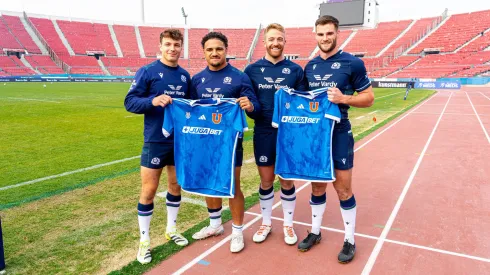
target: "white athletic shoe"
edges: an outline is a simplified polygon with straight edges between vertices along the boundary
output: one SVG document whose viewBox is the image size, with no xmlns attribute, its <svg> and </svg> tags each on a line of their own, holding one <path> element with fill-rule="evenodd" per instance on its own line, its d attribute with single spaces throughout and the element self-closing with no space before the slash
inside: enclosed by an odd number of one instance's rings
<svg viewBox="0 0 490 275">
<path fill-rule="evenodd" d="M 167 240 L 171 240 L 176 244 L 180 246 L 184 246 L 188 245 L 188 240 L 182 235 L 175 230 L 175 231 L 165 233 L 165 236 Z"/>
<path fill-rule="evenodd" d="M 139 250 L 137 256 L 137 260 L 142 264 L 146 264 L 150 263 L 152 259 L 151 255 L 150 246 L 150 242 L 148 240 L 140 242 Z"/>
<path fill-rule="evenodd" d="M 232 253 L 236 253 L 241 251 L 244 247 L 244 242 L 243 233 L 239 233 L 237 234 L 232 234 L 231 237 L 230 246 L 230 250 Z"/>
<path fill-rule="evenodd" d="M 297 237 L 293 228 L 293 227 L 288 226 L 284 226 L 283 228 L 284 236 L 284 240 L 286 244 L 290 245 L 294 245 L 297 241 Z"/>
<path fill-rule="evenodd" d="M 263 242 L 271 232 L 272 228 L 272 226 L 266 225 L 262 225 L 258 228 L 260 229 L 254 234 L 253 239 L 254 242 L 259 243 Z"/>
<path fill-rule="evenodd" d="M 196 240 L 200 240 L 205 239 L 212 236 L 216 236 L 220 235 L 224 233 L 224 229 L 222 225 L 218 226 L 220 227 L 215 228 L 209 225 L 203 228 L 198 232 L 195 233 L 192 237 L 192 238 Z"/>
</svg>

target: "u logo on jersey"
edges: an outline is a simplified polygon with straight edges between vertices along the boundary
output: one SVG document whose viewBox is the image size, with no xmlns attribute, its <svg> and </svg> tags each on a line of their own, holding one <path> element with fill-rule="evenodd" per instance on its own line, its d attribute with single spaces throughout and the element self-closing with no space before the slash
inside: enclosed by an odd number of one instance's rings
<svg viewBox="0 0 490 275">
<path fill-rule="evenodd" d="M 213 113 L 212 115 L 212 119 L 213 123 L 218 124 L 220 123 L 222 118 L 222 114 L 217 113 Z"/>
<path fill-rule="evenodd" d="M 319 102 L 310 102 L 309 105 L 311 111 L 313 112 L 317 112 L 319 107 Z"/>
</svg>

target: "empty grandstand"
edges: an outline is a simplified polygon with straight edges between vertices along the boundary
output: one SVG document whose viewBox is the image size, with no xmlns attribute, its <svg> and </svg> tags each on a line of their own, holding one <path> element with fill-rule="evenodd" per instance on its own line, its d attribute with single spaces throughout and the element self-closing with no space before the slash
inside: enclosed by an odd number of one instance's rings
<svg viewBox="0 0 490 275">
<path fill-rule="evenodd" d="M 77 21 L 20 13 L 2 13 L 0 20 L 0 46 L 2 50 L 0 58 L 0 77 L 61 74 L 84 75 L 133 76 L 139 67 L 150 62 L 159 56 L 158 36 L 165 27 L 125 25 L 100 22 Z M 371 78 L 418 78 L 471 77 L 488 74 L 490 70 L 490 10 L 469 13 L 449 15 L 445 12 L 441 16 L 421 19 L 379 23 L 375 28 L 342 28 L 337 41 L 344 50 L 363 58 Z M 205 66 L 200 42 L 202 37 L 211 30 L 223 32 L 230 40 L 228 52 L 232 64 L 242 69 L 264 55 L 262 25 L 256 28 L 240 29 L 224 29 L 190 28 L 186 31 L 188 42 L 179 63 L 193 75 Z M 318 54 L 313 27 L 286 28 L 287 44 L 285 51 L 286 56 L 303 66 L 313 57 Z"/>
</svg>

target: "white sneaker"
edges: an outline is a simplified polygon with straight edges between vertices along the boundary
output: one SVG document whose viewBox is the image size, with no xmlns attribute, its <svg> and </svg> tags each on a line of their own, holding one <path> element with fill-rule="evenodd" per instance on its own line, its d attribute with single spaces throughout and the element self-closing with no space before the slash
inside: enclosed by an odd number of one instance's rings
<svg viewBox="0 0 490 275">
<path fill-rule="evenodd" d="M 167 232 L 166 231 L 165 236 L 167 240 L 171 240 L 176 244 L 180 246 L 184 246 L 188 245 L 188 240 L 182 235 L 175 230 L 176 231 L 171 232 Z"/>
<path fill-rule="evenodd" d="M 244 240 L 242 232 L 237 234 L 232 234 L 231 236 L 230 247 L 230 251 L 234 253 L 240 252 L 244 247 Z"/>
<path fill-rule="evenodd" d="M 198 232 L 195 233 L 192 237 L 192 238 L 196 240 L 200 240 L 205 239 L 212 236 L 216 236 L 220 235 L 224 233 L 224 229 L 222 225 L 218 226 L 220 227 L 215 228 L 209 225 L 203 228 Z"/>
<path fill-rule="evenodd" d="M 283 228 L 284 236 L 284 240 L 286 244 L 290 245 L 294 245 L 297 241 L 297 237 L 293 228 L 293 227 L 288 226 L 284 226 Z"/>
<path fill-rule="evenodd" d="M 263 242 L 271 232 L 272 228 L 271 226 L 267 225 L 262 225 L 258 228 L 260 229 L 254 234 L 253 239 L 254 242 L 259 243 Z"/>
<path fill-rule="evenodd" d="M 150 263 L 152 259 L 151 254 L 150 247 L 150 243 L 147 239 L 147 241 L 144 241 L 140 242 L 139 250 L 137 256 L 137 260 L 142 264 L 146 264 Z"/>
</svg>

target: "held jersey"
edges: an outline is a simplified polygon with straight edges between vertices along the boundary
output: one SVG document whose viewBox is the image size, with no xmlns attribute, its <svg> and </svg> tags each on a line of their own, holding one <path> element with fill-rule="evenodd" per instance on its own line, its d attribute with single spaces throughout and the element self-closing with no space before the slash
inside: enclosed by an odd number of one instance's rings
<svg viewBox="0 0 490 275">
<path fill-rule="evenodd" d="M 189 92 L 191 81 L 190 74 L 179 66 L 175 67 L 171 67 L 164 64 L 159 60 L 157 60 L 139 69 L 136 74 L 135 78 L 130 87 L 124 102 L 127 111 L 138 114 L 144 114 L 144 142 L 173 143 L 173 135 L 167 138 L 163 136 L 161 129 L 164 117 L 164 108 L 157 106 L 153 106 L 152 101 L 155 97 L 165 94 L 173 98 L 189 98 Z"/>
<path fill-rule="evenodd" d="M 305 68 L 305 77 L 308 82 L 309 90 L 311 90 L 328 87 L 337 87 L 344 95 L 353 95 L 355 91 L 360 92 L 371 86 L 371 83 L 366 71 L 363 61 L 359 58 L 340 50 L 334 55 L 326 59 L 319 56 L 309 61 Z M 349 106 L 344 104 L 338 104 L 342 115 L 342 119 L 348 119 L 348 112 Z"/>
<path fill-rule="evenodd" d="M 254 90 L 253 90 L 251 82 L 248 76 L 228 63 L 225 67 L 218 71 L 211 71 L 208 66 L 202 71 L 194 75 L 192 79 L 191 91 L 190 92 L 191 99 L 222 98 L 231 98 L 248 97 L 254 108 L 252 112 L 245 113 L 253 119 L 258 113 L 259 115 L 261 107 L 258 101 Z"/>
<path fill-rule="evenodd" d="M 196 100 L 174 99 L 172 104 L 165 108 L 165 117 L 162 131 L 165 136 L 169 136 L 173 131 L 175 136 L 174 149 L 175 163 L 177 179 L 183 190 L 187 192 L 213 197 L 222 197 L 233 198 L 235 193 L 234 186 L 235 179 L 234 175 L 236 150 L 238 139 L 248 128 L 244 112 L 234 99 L 208 99 Z"/>
<path fill-rule="evenodd" d="M 336 122 L 340 122 L 341 116 L 340 111 L 338 106 L 330 102 L 326 92 L 327 88 L 323 88 L 307 92 L 288 89 L 281 89 L 276 92 L 275 97 L 275 107 L 272 125 L 278 129 L 276 149 L 277 154 L 275 168 L 275 173 L 284 179 L 297 180 L 305 180 L 317 182 L 331 182 L 335 180 L 334 166 L 331 147 L 333 130 Z"/>
<path fill-rule="evenodd" d="M 302 68 L 297 64 L 289 60 L 285 59 L 275 64 L 263 58 L 246 67 L 245 72 L 249 77 L 251 81 L 261 107 L 261 113 L 255 120 L 255 127 L 264 128 L 270 128 L 274 109 L 274 95 L 277 90 L 281 88 L 291 88 L 297 90 L 307 90 L 306 81 L 304 81 L 304 73 Z"/>
</svg>

